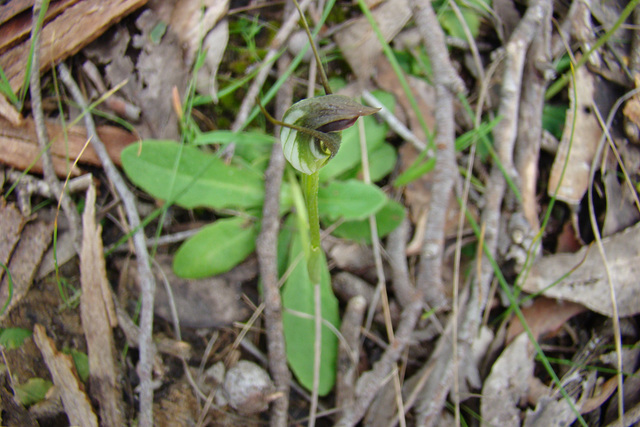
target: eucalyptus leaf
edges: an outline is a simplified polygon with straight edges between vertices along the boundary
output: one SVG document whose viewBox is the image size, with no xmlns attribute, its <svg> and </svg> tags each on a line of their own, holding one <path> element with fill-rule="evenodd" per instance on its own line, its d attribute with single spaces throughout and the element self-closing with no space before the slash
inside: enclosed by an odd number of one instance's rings
<svg viewBox="0 0 640 427">
<path fill-rule="evenodd" d="M 250 254 L 254 251 L 258 230 L 258 226 L 240 217 L 234 217 L 226 219 L 221 219 L 208 226 L 204 227 L 201 231 L 184 242 L 175 254 L 173 265 L 174 272 L 179 276 L 185 278 L 203 278 L 226 272 L 240 263 Z"/>
<path fill-rule="evenodd" d="M 318 205 L 320 217 L 324 220 L 334 221 L 339 219 L 350 220 L 364 219 L 371 215 L 376 213 L 386 203 L 387 198 L 384 192 L 374 185 L 366 184 L 364 182 L 356 180 L 350 180 L 348 181 L 334 181 L 325 187 L 320 188 L 318 194 Z"/>
<path fill-rule="evenodd" d="M 310 280 L 305 257 L 298 256 L 303 252 L 300 236 L 297 232 L 293 239 L 289 256 L 289 266 L 296 264 L 282 289 L 282 302 L 285 309 L 283 313 L 283 324 L 286 346 L 287 358 L 293 372 L 300 383 L 306 388 L 312 390 L 313 384 L 314 368 L 315 321 L 313 317 L 315 312 L 314 295 L 314 287 Z M 324 323 L 321 330 L 321 349 L 318 394 L 322 396 L 327 395 L 332 389 L 335 383 L 338 342 L 337 335 Z M 333 294 L 330 283 L 330 277 L 325 258 L 322 253 L 320 295 L 322 319 L 338 329 L 340 324 L 338 300 Z M 296 313 L 303 313 L 309 316 L 301 317 Z"/>
<path fill-rule="evenodd" d="M 185 208 L 191 208 L 203 206 L 219 209 L 228 208 L 248 208 L 261 206 L 264 198 L 264 182 L 259 176 L 242 169 L 227 165 L 222 160 L 195 147 L 176 143 L 172 141 L 152 140 L 144 140 L 141 145 L 133 144 L 123 150 L 121 156 L 123 168 L 131 181 L 154 197 L 166 201 L 171 201 Z"/>
<path fill-rule="evenodd" d="M 405 216 L 405 210 L 403 205 L 393 200 L 389 200 L 375 215 L 378 235 L 382 239 L 400 225 Z M 340 225 L 333 231 L 333 235 L 351 240 L 360 243 L 371 244 L 371 231 L 369 221 L 367 218 L 366 220 L 352 221 L 345 222 Z"/>
</svg>

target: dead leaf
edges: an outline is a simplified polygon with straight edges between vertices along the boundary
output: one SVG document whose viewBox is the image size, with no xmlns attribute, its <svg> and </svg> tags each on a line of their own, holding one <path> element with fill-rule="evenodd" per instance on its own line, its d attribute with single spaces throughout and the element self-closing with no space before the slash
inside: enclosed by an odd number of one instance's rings
<svg viewBox="0 0 640 427">
<path fill-rule="evenodd" d="M 636 223 L 640 220 L 640 213 L 635 203 L 636 189 L 630 190 L 629 185 L 625 182 L 625 178 L 619 177 L 617 170 L 617 161 L 611 151 L 608 151 L 607 162 L 607 170 L 603 177 L 607 205 L 604 226 L 602 230 L 602 236 L 608 236 L 614 234 Z M 620 150 L 621 155 L 626 153 L 635 154 L 634 146 L 626 150 Z M 631 169 L 624 165 L 628 171 L 637 171 L 637 165 L 633 165 Z M 625 145 L 621 142 L 618 146 Z"/>
<path fill-rule="evenodd" d="M 548 334 L 553 333 L 561 328 L 570 318 L 587 310 L 583 305 L 574 303 L 558 301 L 542 297 L 535 299 L 532 305 L 522 308 L 522 312 L 528 325 L 536 339 Z M 514 316 L 511 321 L 507 331 L 507 336 L 505 340 L 508 344 L 524 330 L 518 317 Z"/>
<path fill-rule="evenodd" d="M 37 271 L 41 258 L 51 242 L 53 228 L 52 224 L 41 221 L 35 221 L 26 225 L 20 234 L 20 239 L 18 244 L 13 252 L 8 267 L 11 274 L 13 289 L 13 293 L 10 300 L 10 287 L 7 274 L 4 277 L 0 289 L 0 305 L 8 304 L 6 311 L 0 316 L 0 320 L 4 319 L 14 306 L 23 299 L 33 283 L 33 279 Z"/>
<path fill-rule="evenodd" d="M 89 400 L 83 389 L 82 384 L 76 375 L 75 370 L 74 363 L 71 356 L 61 353 L 56 349 L 55 344 L 47 335 L 43 326 L 36 324 L 34 327 L 34 340 L 41 352 L 51 375 L 54 385 L 59 388 L 65 411 L 70 421 L 71 425 L 88 426 L 98 426 L 97 418 L 92 408 Z"/>
<path fill-rule="evenodd" d="M 342 53 L 359 80 L 366 81 L 374 71 L 373 67 L 378 57 L 382 52 L 382 47 L 378 39 L 366 17 L 363 16 L 354 20 L 334 35 L 336 41 Z M 372 14 L 386 41 L 392 40 L 411 18 L 412 12 L 407 0 L 388 0 L 371 11 Z"/>
<path fill-rule="evenodd" d="M 162 398 L 158 403 L 154 404 L 154 422 L 157 427 L 170 427 L 179 426 L 196 425 L 200 407 L 191 387 L 186 382 L 182 381 L 171 385 Z"/>
<path fill-rule="evenodd" d="M 81 320 L 87 343 L 91 389 L 94 398 L 100 402 L 100 419 L 103 424 L 116 426 L 125 424 L 122 403 L 122 395 L 116 367 L 115 348 L 112 328 L 118 325 L 110 287 L 107 279 L 101 234 L 102 228 L 96 225 L 95 214 L 95 187 L 90 185 L 87 194 L 83 219 L 83 232 L 82 249 L 80 255 L 80 262 L 82 291 L 80 303 Z"/>
<path fill-rule="evenodd" d="M 494 364 L 482 388 L 481 413 L 484 426 L 520 426 L 520 410 L 518 406 L 521 400 L 527 398 L 528 380 L 532 375 L 534 366 L 533 357 L 534 350 L 526 333 L 521 333 L 505 349 Z"/>
<path fill-rule="evenodd" d="M 9 260 L 19 239 L 21 232 L 26 221 L 14 203 L 7 205 L 4 198 L 0 196 L 0 224 L 2 224 L 3 232 L 0 236 L 0 263 L 6 266 L 9 264 Z M 5 269 L 0 269 L 0 278 L 1 280 L 5 272 Z"/>
<path fill-rule="evenodd" d="M 170 26 L 179 38 L 182 45 L 186 46 L 186 52 L 187 64 L 191 65 L 193 62 L 197 53 L 201 46 L 205 52 L 206 47 L 202 45 L 203 39 L 216 25 L 220 21 L 227 11 L 229 6 L 229 0 L 178 0 L 175 5 L 171 14 L 170 22 Z M 226 47 L 226 41 L 221 47 Z"/>
<path fill-rule="evenodd" d="M 594 311 L 610 317 L 612 313 L 609 284 L 601 256 L 596 246 L 592 245 L 574 253 L 567 253 L 545 256 L 536 261 L 521 289 L 530 293 L 541 293 L 549 298 L 571 301 L 581 304 Z M 631 316 L 640 312 L 640 292 L 638 278 L 640 274 L 640 223 L 603 240 L 604 250 L 612 277 L 619 315 L 623 317 Z"/>
<path fill-rule="evenodd" d="M 14 126 L 20 126 L 23 119 L 21 115 L 15 108 L 6 98 L 3 94 L 0 93 L 0 117 L 4 118 Z"/>
<path fill-rule="evenodd" d="M 571 97 L 571 106 L 567 111 L 563 135 L 551 171 L 548 184 L 548 190 L 550 197 L 557 191 L 557 199 L 572 205 L 578 205 L 588 188 L 592 160 L 596 152 L 602 131 L 597 119 L 593 111 L 597 87 L 596 76 L 591 73 L 587 67 L 581 67 L 576 70 L 575 79 L 575 86 L 577 94 L 577 100 Z M 574 83 L 570 83 L 569 93 L 573 94 Z M 573 124 L 574 117 L 574 109 L 576 117 L 575 128 Z M 566 162 L 566 171 L 563 170 Z M 562 175 L 564 180 L 559 181 Z"/>
<path fill-rule="evenodd" d="M 248 308 L 241 301 L 241 283 L 252 279 L 257 273 L 257 263 L 254 258 L 238 266 L 225 274 L 205 279 L 183 279 L 178 277 L 173 273 L 171 256 L 157 255 L 156 261 L 161 270 L 155 269 L 156 279 L 158 283 L 155 301 L 155 314 L 168 321 L 173 321 L 165 281 L 170 284 L 173 298 L 177 311 L 181 326 L 202 328 L 221 327 L 247 318 L 249 314 Z M 130 273 L 135 277 L 135 271 Z"/>
</svg>

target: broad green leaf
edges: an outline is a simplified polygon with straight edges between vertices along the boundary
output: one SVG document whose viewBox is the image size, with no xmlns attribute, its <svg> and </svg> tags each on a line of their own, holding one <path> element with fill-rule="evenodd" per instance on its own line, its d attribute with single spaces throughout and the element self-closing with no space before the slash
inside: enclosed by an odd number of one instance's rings
<svg viewBox="0 0 640 427">
<path fill-rule="evenodd" d="M 348 171 L 358 166 L 361 162 L 361 156 L 358 126 L 357 124 L 342 132 L 342 142 L 339 150 L 335 157 L 324 166 L 320 171 L 320 182 L 327 182 Z M 359 119 L 364 122 L 367 147 L 368 152 L 371 153 L 380 146 L 384 142 L 388 127 L 385 123 L 379 123 L 375 116 L 367 116 Z M 394 107 L 394 101 L 392 96 L 385 92 L 376 91 L 374 94 L 382 104 L 393 112 Z"/>
<path fill-rule="evenodd" d="M 25 383 L 17 385 L 14 389 L 17 398 L 20 403 L 25 406 L 29 406 L 44 400 L 47 392 L 53 386 L 52 382 L 41 378 L 36 377 L 28 379 Z"/>
<path fill-rule="evenodd" d="M 440 16 L 439 20 L 444 30 L 450 35 L 463 40 L 467 39 L 464 29 L 457 16 L 450 8 L 447 8 Z M 474 39 L 478 36 L 481 20 L 480 12 L 464 7 L 459 7 L 463 18 L 468 26 L 471 33 Z"/>
<path fill-rule="evenodd" d="M 405 210 L 403 205 L 393 200 L 389 200 L 375 215 L 378 235 L 381 238 L 387 235 L 395 229 L 403 220 L 405 216 Z M 369 219 L 364 220 L 344 222 L 334 230 L 332 234 L 336 236 L 352 240 L 360 243 L 371 244 L 371 237 Z"/>
<path fill-rule="evenodd" d="M 369 171 L 371 182 L 375 182 L 379 181 L 393 171 L 397 160 L 397 154 L 395 148 L 386 142 L 369 154 Z"/>
<path fill-rule="evenodd" d="M 350 180 L 348 181 L 334 181 L 325 187 L 320 188 L 318 194 L 318 202 L 319 214 L 321 218 L 331 221 L 337 220 L 341 218 L 345 220 L 352 220 L 363 219 L 377 212 L 386 202 L 387 198 L 383 191 L 374 185 L 370 185 L 358 180 Z"/>
<path fill-rule="evenodd" d="M 204 206 L 218 209 L 227 208 L 248 208 L 261 206 L 264 196 L 264 182 L 259 176 L 242 169 L 227 165 L 221 159 L 192 146 L 182 145 L 172 141 L 148 140 L 142 142 L 140 154 L 138 144 L 132 144 L 123 150 L 121 156 L 123 167 L 130 180 L 151 195 L 159 199 L 173 202 L 185 208 Z M 180 160 L 176 168 L 176 159 Z"/>
<path fill-rule="evenodd" d="M 282 289 L 282 302 L 285 309 L 283 313 L 283 324 L 286 346 L 287 358 L 293 372 L 300 383 L 309 390 L 313 387 L 313 376 L 315 329 L 315 323 L 313 318 L 302 318 L 292 311 L 304 313 L 312 317 L 315 313 L 314 296 L 314 287 L 310 281 L 305 257 L 298 256 L 303 250 L 298 232 L 292 242 L 289 258 L 290 264 L 298 261 Z M 321 330 L 321 350 L 318 393 L 322 396 L 327 395 L 332 389 L 335 383 L 338 342 L 337 335 L 324 323 Z M 331 289 L 329 272 L 323 253 L 321 275 L 320 294 L 322 318 L 338 329 L 340 324 L 338 301 Z"/>
<path fill-rule="evenodd" d="M 70 353 L 74 361 L 74 364 L 79 377 L 85 383 L 89 378 L 89 361 L 88 356 L 86 353 L 73 349 L 71 349 Z"/>
<path fill-rule="evenodd" d="M 204 227 L 201 231 L 184 242 L 175 254 L 173 265 L 174 272 L 179 276 L 185 278 L 203 278 L 226 272 L 241 262 L 254 251 L 258 230 L 257 226 L 240 217 L 221 219 L 208 226 Z"/>
<path fill-rule="evenodd" d="M 22 328 L 8 328 L 4 329 L 0 332 L 0 345 L 9 350 L 16 349 L 20 347 L 24 342 L 28 338 L 33 334 L 30 330 Z"/>
<path fill-rule="evenodd" d="M 85 383 L 89 378 L 89 363 L 88 356 L 86 353 L 67 347 L 65 347 L 62 352 L 65 354 L 70 355 L 73 359 L 76 371 L 80 379 Z"/>
<path fill-rule="evenodd" d="M 253 144 L 273 144 L 275 140 L 273 136 L 265 134 L 261 132 L 251 131 L 239 132 L 235 132 L 228 130 L 217 130 L 215 131 L 205 132 L 197 136 L 196 137 L 193 142 L 194 145 L 219 144 L 226 144 L 234 142 L 238 145 Z"/>
<path fill-rule="evenodd" d="M 545 104 L 543 108 L 542 123 L 542 127 L 556 137 L 558 140 L 561 139 L 566 119 L 567 106 L 560 105 L 560 106 Z"/>
</svg>

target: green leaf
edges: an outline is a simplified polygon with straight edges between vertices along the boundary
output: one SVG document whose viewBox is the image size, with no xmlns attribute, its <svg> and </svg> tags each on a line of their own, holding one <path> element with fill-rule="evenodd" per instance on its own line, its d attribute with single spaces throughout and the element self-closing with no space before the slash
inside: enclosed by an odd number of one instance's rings
<svg viewBox="0 0 640 427">
<path fill-rule="evenodd" d="M 37 378 L 31 378 L 26 382 L 15 387 L 14 391 L 19 402 L 25 406 L 29 406 L 44 400 L 47 392 L 53 385 L 51 381 L 50 381 L 35 377 Z"/>
<path fill-rule="evenodd" d="M 7 98 L 12 104 L 17 105 L 19 101 L 16 95 L 11 87 L 10 83 L 6 76 L 1 66 L 0 68 L 0 93 L 4 94 Z"/>
<path fill-rule="evenodd" d="M 195 235 L 184 242 L 175 255 L 173 265 L 174 272 L 179 276 L 185 278 L 203 278 L 226 272 L 244 260 L 255 248 L 255 243 L 258 233 L 258 228 L 256 224 L 248 224 L 246 220 L 240 217 L 231 218 L 218 220 L 211 225 L 205 227 Z"/>
<path fill-rule="evenodd" d="M 89 362 L 88 355 L 85 353 L 71 348 L 70 353 L 72 357 L 75 365 L 76 371 L 79 377 L 83 382 L 87 382 L 89 378 Z"/>
<path fill-rule="evenodd" d="M 298 261 L 282 289 L 282 300 L 285 310 L 283 314 L 283 324 L 286 346 L 287 358 L 293 372 L 300 383 L 310 391 L 313 386 L 313 378 L 315 323 L 313 318 L 303 318 L 289 310 L 307 314 L 313 317 L 315 312 L 314 305 L 314 290 L 313 285 L 310 281 L 305 257 L 298 256 L 303 250 L 299 233 L 296 234 L 292 243 L 289 258 L 290 265 Z M 324 323 L 321 330 L 321 349 L 318 394 L 322 396 L 327 395 L 332 389 L 335 383 L 338 339 L 334 332 Z M 330 283 L 330 276 L 323 253 L 322 256 L 320 294 L 322 318 L 338 329 L 340 324 L 338 301 L 333 294 Z"/>
<path fill-rule="evenodd" d="M 9 350 L 16 349 L 23 345 L 24 342 L 27 338 L 31 337 L 32 333 L 30 330 L 21 328 L 9 328 L 3 329 L 0 333 L 0 345 Z"/>
<path fill-rule="evenodd" d="M 242 169 L 227 165 L 218 157 L 204 152 L 192 146 L 182 145 L 172 141 L 148 140 L 142 142 L 140 155 L 138 155 L 139 147 L 136 143 L 123 149 L 121 156 L 123 168 L 131 181 L 151 195 L 159 199 L 173 202 L 185 208 L 204 206 L 217 209 L 230 208 L 248 208 L 261 206 L 264 196 L 264 183 L 261 177 Z"/>
<path fill-rule="evenodd" d="M 397 160 L 397 154 L 395 148 L 386 142 L 369 154 L 369 172 L 371 181 L 375 182 L 379 181 L 393 171 Z"/>
<path fill-rule="evenodd" d="M 364 182 L 356 180 L 351 180 L 347 181 L 335 181 L 326 186 L 319 189 L 318 196 L 318 202 L 319 214 L 321 218 L 331 221 L 337 220 L 341 218 L 345 220 L 352 220 L 363 219 L 377 212 L 386 202 L 387 198 L 383 191 L 374 185 L 366 184 Z"/>
<path fill-rule="evenodd" d="M 444 30 L 450 35 L 459 39 L 466 40 L 467 38 L 463 27 L 455 13 L 448 7 L 440 16 L 439 20 Z M 465 7 L 459 7 L 463 18 L 468 26 L 471 33 L 474 39 L 478 37 L 480 25 L 480 13 Z"/>
<path fill-rule="evenodd" d="M 220 144 L 226 144 L 234 142 L 238 145 L 253 144 L 273 144 L 276 139 L 272 136 L 256 131 L 235 132 L 228 130 L 217 130 L 198 134 L 192 143 L 195 145 Z"/>
<path fill-rule="evenodd" d="M 547 104 L 545 104 L 543 108 L 542 123 L 542 127 L 553 135 L 559 140 L 561 139 L 566 119 L 567 106 L 558 106 Z"/>
<path fill-rule="evenodd" d="M 386 204 L 376 213 L 376 221 L 378 236 L 381 238 L 387 235 L 400 225 L 405 216 L 405 210 L 403 205 L 393 200 L 388 200 Z M 364 220 L 344 222 L 333 231 L 333 235 L 351 240 L 360 243 L 371 244 L 371 237 L 369 219 Z"/>
</svg>

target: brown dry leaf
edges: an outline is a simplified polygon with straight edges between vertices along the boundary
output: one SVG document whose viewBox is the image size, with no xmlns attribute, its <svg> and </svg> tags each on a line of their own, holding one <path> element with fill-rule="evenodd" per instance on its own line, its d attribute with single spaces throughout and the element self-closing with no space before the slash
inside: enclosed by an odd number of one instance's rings
<svg viewBox="0 0 640 427">
<path fill-rule="evenodd" d="M 548 186 L 548 190 L 550 197 L 558 189 L 557 198 L 571 205 L 579 204 L 589 185 L 589 175 L 592 161 L 602 134 L 601 128 L 593 111 L 594 99 L 596 95 L 597 77 L 589 71 L 586 66 L 576 69 L 575 80 L 577 99 L 571 98 L 571 106 L 567 111 L 563 135 L 551 171 Z M 559 182 L 566 162 L 567 166 L 562 182 Z M 574 85 L 572 81 L 568 92 L 573 95 Z M 573 124 L 574 109 L 576 115 L 575 132 Z"/>
<path fill-rule="evenodd" d="M 62 128 L 58 123 L 49 121 L 45 123 L 51 144 L 50 149 L 55 170 L 57 175 L 62 178 L 67 177 L 68 168 L 82 152 L 80 162 L 100 167 L 102 163 L 90 143 L 83 149 L 87 143 L 87 133 L 85 128 L 81 126 L 75 126 L 66 129 L 66 141 Z M 24 120 L 21 126 L 14 126 L 7 121 L 0 118 L 0 162 L 20 170 L 26 170 L 41 153 L 37 140 L 34 121 L 30 118 Z M 120 165 L 120 153 L 127 146 L 137 140 L 136 136 L 125 130 L 112 126 L 99 126 L 97 129 L 98 135 L 105 145 L 109 156 L 116 165 Z M 42 164 L 40 160 L 29 170 L 38 173 L 42 173 Z M 77 167 L 70 172 L 72 176 L 80 175 L 80 171 Z"/>
<path fill-rule="evenodd" d="M 21 115 L 7 99 L 4 95 L 0 93 L 0 117 L 4 118 L 10 123 L 15 126 L 20 126 L 23 119 Z"/>
<path fill-rule="evenodd" d="M 359 80 L 366 81 L 374 71 L 373 67 L 378 57 L 382 52 L 382 47 L 366 17 L 362 16 L 354 20 L 336 33 L 334 37 L 342 53 Z M 388 0 L 371 11 L 386 41 L 392 40 L 400 31 L 412 16 L 412 12 L 407 0 Z"/>
<path fill-rule="evenodd" d="M 97 418 L 92 408 L 89 400 L 83 389 L 82 384 L 76 375 L 73 361 L 71 356 L 61 353 L 56 349 L 55 344 L 47 335 L 43 326 L 36 324 L 34 327 L 34 340 L 41 352 L 51 375 L 54 385 L 59 389 L 65 410 L 71 424 L 85 427 L 98 426 Z"/>
<path fill-rule="evenodd" d="M 199 407 L 198 402 L 191 387 L 186 382 L 178 382 L 171 385 L 160 401 L 154 405 L 154 422 L 157 427 L 167 427 L 195 425 L 198 419 Z"/>
<path fill-rule="evenodd" d="M 522 308 L 522 312 L 528 325 L 536 339 L 547 334 L 555 332 L 571 318 L 587 310 L 583 305 L 574 303 L 558 301 L 542 297 L 538 297 L 530 306 Z M 509 343 L 524 330 L 518 317 L 514 316 L 511 321 L 507 331 L 507 335 L 505 341 Z"/>
<path fill-rule="evenodd" d="M 249 310 L 241 301 L 242 292 L 241 287 L 242 282 L 253 279 L 257 273 L 257 263 L 255 259 L 251 259 L 224 274 L 204 279 L 185 279 L 177 277 L 173 272 L 172 265 L 172 257 L 164 255 L 158 255 L 155 260 L 162 271 L 155 270 L 158 283 L 155 301 L 155 313 L 167 321 L 172 321 L 171 311 L 165 281 L 170 284 L 173 298 L 177 311 L 181 326 L 202 328 L 221 327 L 248 318 Z M 130 271 L 135 276 L 136 272 Z"/>
<path fill-rule="evenodd" d="M 113 34 L 110 39 L 100 40 L 98 44 L 108 44 L 104 47 L 92 46 L 92 51 L 102 56 L 96 59 L 103 63 L 108 63 L 105 69 L 108 82 L 113 87 L 127 80 L 126 85 L 121 88 L 121 93 L 142 110 L 141 124 L 137 126 L 138 133 L 144 138 L 179 139 L 178 120 L 171 101 L 171 92 L 175 86 L 180 94 L 184 94 L 190 74 L 183 58 L 184 54 L 176 35 L 169 26 L 159 41 L 150 34 L 162 20 L 151 10 L 147 9 L 136 19 L 136 25 L 141 33 L 131 38 L 126 30 L 121 30 Z M 130 42 L 132 47 L 141 51 L 135 64 L 130 57 L 123 54 Z"/>
<path fill-rule="evenodd" d="M 640 220 L 640 213 L 635 203 L 636 189 L 631 190 L 625 179 L 618 176 L 617 167 L 617 161 L 609 149 L 607 159 L 607 170 L 603 177 L 607 205 L 604 226 L 602 230 L 602 236 L 608 236 L 614 234 L 636 223 Z M 628 153 L 625 163 L 630 163 L 633 157 L 637 157 L 637 150 L 635 146 L 631 146 L 626 149 L 620 151 L 621 156 Z M 638 163 L 632 165 L 624 165 L 628 171 L 638 171 Z M 621 148 L 624 144 L 620 141 L 615 141 L 620 143 L 615 145 Z"/>
<path fill-rule="evenodd" d="M 223 17 L 227 11 L 229 6 L 229 0 L 177 0 L 172 12 L 169 23 L 171 28 L 179 38 L 181 43 L 185 46 L 187 62 L 190 66 L 192 64 L 205 36 L 209 33 Z M 227 47 L 225 42 L 222 47 Z"/>
<path fill-rule="evenodd" d="M 46 70 L 54 64 L 76 53 L 103 33 L 114 23 L 146 3 L 147 0 L 112 0 L 108 2 L 100 0 L 83 0 L 68 8 L 44 27 L 41 32 L 41 72 Z M 0 66 L 4 71 L 14 92 L 18 90 L 23 83 L 31 44 L 30 40 L 26 40 L 0 55 Z"/>
<path fill-rule="evenodd" d="M 520 426 L 520 410 L 518 406 L 521 400 L 526 398 L 528 391 L 528 380 L 532 376 L 534 367 L 533 356 L 534 351 L 527 334 L 521 333 L 505 349 L 493 365 L 490 373 L 485 381 L 482 390 L 481 413 L 484 426 Z"/>
<path fill-rule="evenodd" d="M 9 302 L 8 300 L 10 293 L 9 277 L 5 275 L 0 286 L 0 304 L 3 306 L 8 302 L 7 310 L 0 316 L 0 320 L 4 319 L 14 306 L 24 298 L 31 286 L 39 265 L 41 258 L 51 242 L 53 228 L 52 224 L 41 221 L 35 221 L 25 225 L 21 233 L 19 242 L 12 254 L 8 267 L 11 274 L 13 289 L 13 294 Z"/>
<path fill-rule="evenodd" d="M 522 287 L 525 292 L 534 293 L 540 292 L 549 298 L 571 301 L 581 304 L 594 311 L 607 316 L 612 316 L 612 310 L 609 284 L 602 258 L 596 246 L 588 246 L 575 253 L 567 253 L 545 256 L 536 261 Z M 603 240 L 604 251 L 611 274 L 619 315 L 623 317 L 631 316 L 640 312 L 640 262 L 640 223 Z M 547 289 L 553 283 L 557 284 Z"/>
<path fill-rule="evenodd" d="M 375 78 L 377 85 L 383 90 L 392 93 L 408 119 L 408 126 L 418 138 L 426 142 L 426 136 L 423 130 L 419 119 L 416 115 L 396 73 L 386 57 L 382 56 L 376 62 L 377 72 Z M 435 130 L 435 111 L 436 99 L 435 88 L 423 80 L 410 75 L 405 77 L 407 78 L 411 87 L 421 115 L 427 126 L 430 131 Z"/>
<path fill-rule="evenodd" d="M 2 197 L 0 197 L 0 224 L 2 224 L 2 235 L 0 235 L 0 263 L 7 265 L 9 264 L 9 260 L 20 237 L 20 234 L 26 221 L 14 203 L 7 205 L 6 200 Z M 5 272 L 5 269 L 0 269 L 0 278 L 1 280 Z"/>
<path fill-rule="evenodd" d="M 100 419 L 103 424 L 117 426 L 124 424 L 122 395 L 116 367 L 115 347 L 112 328 L 118 325 L 110 287 L 106 276 L 106 272 L 101 235 L 102 228 L 96 225 L 95 214 L 95 188 L 92 184 L 87 191 L 86 206 L 83 216 L 83 232 L 82 249 L 80 255 L 80 263 L 82 292 L 80 302 L 81 321 L 87 342 L 91 390 L 94 398 L 100 402 Z"/>
</svg>

